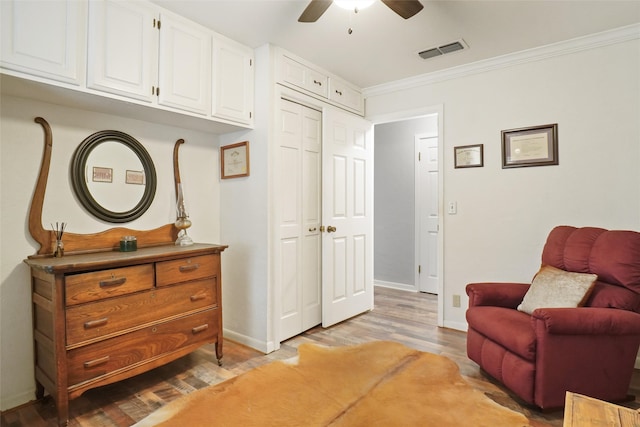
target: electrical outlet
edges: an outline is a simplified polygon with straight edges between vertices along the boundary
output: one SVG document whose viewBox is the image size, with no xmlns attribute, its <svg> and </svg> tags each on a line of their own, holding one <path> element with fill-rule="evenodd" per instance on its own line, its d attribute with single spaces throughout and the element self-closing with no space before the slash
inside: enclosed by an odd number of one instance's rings
<svg viewBox="0 0 640 427">
<path fill-rule="evenodd" d="M 460 295 L 453 295 L 453 307 L 459 308 L 460 306 L 461 308 L 461 299 Z"/>
</svg>

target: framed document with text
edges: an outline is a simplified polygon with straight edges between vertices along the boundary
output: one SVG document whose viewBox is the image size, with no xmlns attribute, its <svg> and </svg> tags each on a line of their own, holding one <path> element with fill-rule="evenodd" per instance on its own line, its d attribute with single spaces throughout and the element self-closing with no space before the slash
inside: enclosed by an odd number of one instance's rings
<svg viewBox="0 0 640 427">
<path fill-rule="evenodd" d="M 474 145 L 458 146 L 454 147 L 454 168 L 464 168 L 483 167 L 483 144 Z"/>
<path fill-rule="evenodd" d="M 221 178 L 223 179 L 249 176 L 250 171 L 249 152 L 249 142 L 246 141 L 234 144 L 220 147 L 221 167 Z"/>
<path fill-rule="evenodd" d="M 535 166 L 558 165 L 558 149 L 557 124 L 551 124 L 539 126 L 502 131 L 502 169 L 507 168 Z"/>
</svg>

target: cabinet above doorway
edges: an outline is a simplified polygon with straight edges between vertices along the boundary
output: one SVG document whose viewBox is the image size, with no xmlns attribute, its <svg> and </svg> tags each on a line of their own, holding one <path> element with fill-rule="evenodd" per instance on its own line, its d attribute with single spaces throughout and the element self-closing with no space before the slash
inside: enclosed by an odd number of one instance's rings
<svg viewBox="0 0 640 427">
<path fill-rule="evenodd" d="M 340 108 L 364 117 L 364 99 L 360 89 L 342 79 L 283 49 L 278 49 L 277 56 L 277 79 L 278 83 L 326 102 Z"/>
</svg>

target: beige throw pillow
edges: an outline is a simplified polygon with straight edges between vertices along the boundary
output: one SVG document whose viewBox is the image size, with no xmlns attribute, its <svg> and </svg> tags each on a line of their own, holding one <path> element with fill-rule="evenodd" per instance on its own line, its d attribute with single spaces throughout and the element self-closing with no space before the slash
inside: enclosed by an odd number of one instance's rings
<svg viewBox="0 0 640 427">
<path fill-rule="evenodd" d="M 522 302 L 517 308 L 520 311 L 530 314 L 537 308 L 568 307 L 578 307 L 584 304 L 593 288 L 598 275 L 594 274 L 567 272 L 550 266 L 543 266 L 535 276 L 529 289 L 525 295 Z"/>
</svg>

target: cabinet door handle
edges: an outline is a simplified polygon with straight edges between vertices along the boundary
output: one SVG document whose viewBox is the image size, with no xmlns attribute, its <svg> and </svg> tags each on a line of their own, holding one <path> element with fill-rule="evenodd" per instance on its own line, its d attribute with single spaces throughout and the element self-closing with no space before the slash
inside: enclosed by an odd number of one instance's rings
<svg viewBox="0 0 640 427">
<path fill-rule="evenodd" d="M 190 299 L 193 302 L 204 299 L 206 298 L 207 294 L 203 293 L 199 293 L 201 294 L 196 294 L 191 296 Z"/>
<path fill-rule="evenodd" d="M 179 271 L 182 272 L 188 272 L 197 270 L 199 268 L 199 264 L 190 264 L 188 265 L 184 265 L 179 267 Z"/>
<path fill-rule="evenodd" d="M 313 81 L 315 85 L 316 83 L 318 86 L 322 86 L 322 82 L 314 79 Z"/>
<path fill-rule="evenodd" d="M 85 322 L 84 327 L 85 329 L 89 329 L 101 326 L 107 324 L 108 319 L 107 317 L 99 319 Z"/>
<path fill-rule="evenodd" d="M 93 368 L 93 367 L 101 365 L 108 362 L 110 358 L 110 356 L 105 356 L 100 358 L 89 361 L 84 362 L 84 364 L 83 364 L 86 369 Z"/>
<path fill-rule="evenodd" d="M 335 93 L 340 96 L 342 96 L 342 92 L 338 90 L 335 90 Z"/>
<path fill-rule="evenodd" d="M 99 284 L 100 287 L 105 287 L 118 286 L 123 284 L 127 281 L 126 277 L 122 277 L 122 278 L 113 279 L 100 281 Z"/>
<path fill-rule="evenodd" d="M 204 325 L 197 326 L 193 328 L 192 329 L 192 333 L 195 334 L 202 332 L 208 329 L 208 324 L 202 324 Z"/>
</svg>

